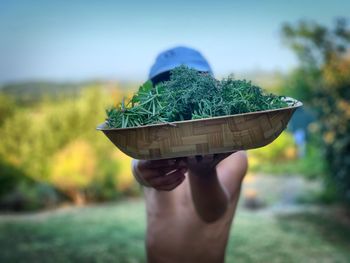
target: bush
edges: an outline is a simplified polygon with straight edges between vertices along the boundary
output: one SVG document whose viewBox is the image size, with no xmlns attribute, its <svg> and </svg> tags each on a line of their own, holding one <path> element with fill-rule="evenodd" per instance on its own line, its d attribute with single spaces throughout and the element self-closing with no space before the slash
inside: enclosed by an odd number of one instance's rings
<svg viewBox="0 0 350 263">
<path fill-rule="evenodd" d="M 69 144 L 56 154 L 52 159 L 52 172 L 50 176 L 49 181 L 61 190 L 77 204 L 86 202 L 85 191 L 90 183 L 91 183 L 96 172 L 96 157 L 94 152 L 90 145 L 86 142 L 81 140 L 77 140 Z"/>
<path fill-rule="evenodd" d="M 338 19 L 335 24 L 334 28 L 328 28 L 318 24 L 303 21 L 295 26 L 287 25 L 283 26 L 283 36 L 285 40 L 298 57 L 300 64 L 298 68 L 291 74 L 285 86 L 287 95 L 292 95 L 310 105 L 316 112 L 318 116 L 318 131 L 321 135 L 323 148 L 325 149 L 323 159 L 327 163 L 328 175 L 328 183 L 333 182 L 338 198 L 346 203 L 350 204 L 350 154 L 350 59 L 349 55 L 350 45 L 350 29 L 345 19 Z"/>
<path fill-rule="evenodd" d="M 0 160 L 0 210 L 10 210 L 14 211 L 31 210 L 42 208 L 54 207 L 60 201 L 62 197 L 55 189 L 55 188 L 47 184 L 37 182 L 30 178 L 22 171 L 6 163 L 2 160 Z"/>
<path fill-rule="evenodd" d="M 296 158 L 296 148 L 293 137 L 291 134 L 285 131 L 272 143 L 264 147 L 256 149 L 249 151 L 249 156 L 251 161 L 251 165 L 255 165 L 253 158 L 256 159 L 260 162 L 272 162 L 274 163 L 278 161 L 284 161 L 291 160 Z"/>
<path fill-rule="evenodd" d="M 14 114 L 15 110 L 15 102 L 13 98 L 4 94 L 0 93 L 0 126 L 3 124 L 6 119 L 11 117 Z"/>
<path fill-rule="evenodd" d="M 130 158 L 119 152 L 101 132 L 96 131 L 95 127 L 105 118 L 104 108 L 112 102 L 109 94 L 98 88 L 91 88 L 83 91 L 80 96 L 68 99 L 51 101 L 47 100 L 32 106 L 18 110 L 17 105 L 11 116 L 5 119 L 0 128 L 0 138 L 7 138 L 0 141 L 0 165 L 0 194 L 6 195 L 7 203 L 19 202 L 22 210 L 28 205 L 22 205 L 23 200 L 32 200 L 25 203 L 34 208 L 47 205 L 41 202 L 40 198 L 51 200 L 50 188 L 55 192 L 58 188 L 71 200 L 76 202 L 95 201 L 103 201 L 118 198 L 122 195 L 139 194 L 130 170 Z"/>
</svg>

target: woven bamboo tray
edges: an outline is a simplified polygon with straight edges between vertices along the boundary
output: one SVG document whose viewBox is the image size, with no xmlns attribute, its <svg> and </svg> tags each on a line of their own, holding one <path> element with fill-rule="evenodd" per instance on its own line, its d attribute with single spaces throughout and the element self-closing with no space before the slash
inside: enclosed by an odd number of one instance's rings
<svg viewBox="0 0 350 263">
<path fill-rule="evenodd" d="M 257 148 L 267 145 L 276 139 L 286 127 L 291 117 L 297 108 L 301 107 L 302 103 L 296 100 L 292 106 L 279 109 L 216 117 L 204 119 L 191 120 L 129 128 L 108 128 L 105 123 L 98 126 L 97 129 L 103 131 L 106 136 L 123 152 L 133 158 L 138 159 L 150 160 L 220 153 Z"/>
</svg>

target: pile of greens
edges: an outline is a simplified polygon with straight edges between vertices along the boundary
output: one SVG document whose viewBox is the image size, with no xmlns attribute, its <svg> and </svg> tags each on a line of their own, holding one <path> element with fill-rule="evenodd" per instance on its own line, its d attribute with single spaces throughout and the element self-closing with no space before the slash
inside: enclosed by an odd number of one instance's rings
<svg viewBox="0 0 350 263">
<path fill-rule="evenodd" d="M 288 103 L 282 97 L 271 94 L 266 94 L 258 87 L 245 80 L 236 80 L 231 76 L 220 81 L 217 80 L 208 74 L 199 72 L 185 66 L 181 66 L 171 70 L 170 80 L 162 82 L 153 87 L 152 82 L 148 81 L 140 87 L 138 91 L 129 101 L 125 102 L 125 98 L 118 106 L 107 109 L 107 125 L 111 128 L 121 128 L 168 122 L 205 118 L 274 109 L 287 107 Z"/>
</svg>

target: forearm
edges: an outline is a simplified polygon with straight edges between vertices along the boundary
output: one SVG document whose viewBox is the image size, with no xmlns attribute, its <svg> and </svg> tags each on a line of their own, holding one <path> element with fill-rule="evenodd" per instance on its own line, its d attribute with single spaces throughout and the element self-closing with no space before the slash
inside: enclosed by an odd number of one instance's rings
<svg viewBox="0 0 350 263">
<path fill-rule="evenodd" d="M 213 222 L 220 218 L 224 214 L 226 210 L 228 205 L 229 197 L 227 192 L 223 186 L 221 185 L 215 170 L 199 174 L 195 174 L 189 170 L 188 177 L 190 181 L 191 193 L 195 208 L 198 214 L 204 221 L 209 222 Z"/>
</svg>

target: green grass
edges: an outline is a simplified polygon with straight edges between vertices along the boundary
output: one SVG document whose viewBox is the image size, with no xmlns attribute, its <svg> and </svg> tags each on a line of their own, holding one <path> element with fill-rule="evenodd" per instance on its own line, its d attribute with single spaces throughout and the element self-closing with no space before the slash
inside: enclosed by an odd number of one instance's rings
<svg viewBox="0 0 350 263">
<path fill-rule="evenodd" d="M 145 216 L 143 202 L 138 200 L 131 200 L 118 203 L 80 208 L 70 208 L 30 215 L 6 216 L 0 217 L 0 262 L 145 262 L 144 249 Z M 350 262 L 350 228 L 339 217 L 326 213 L 307 213 L 288 215 L 278 215 L 269 213 L 251 212 L 244 210 L 239 210 L 232 229 L 225 262 Z"/>
<path fill-rule="evenodd" d="M 313 179 L 322 177 L 325 172 L 324 165 L 323 161 L 315 162 L 311 164 L 309 160 L 305 159 L 301 159 L 297 160 L 281 161 L 270 162 L 266 162 L 262 165 L 257 166 L 250 170 L 253 172 L 268 174 L 279 175 L 300 175 L 306 178 Z"/>
</svg>

